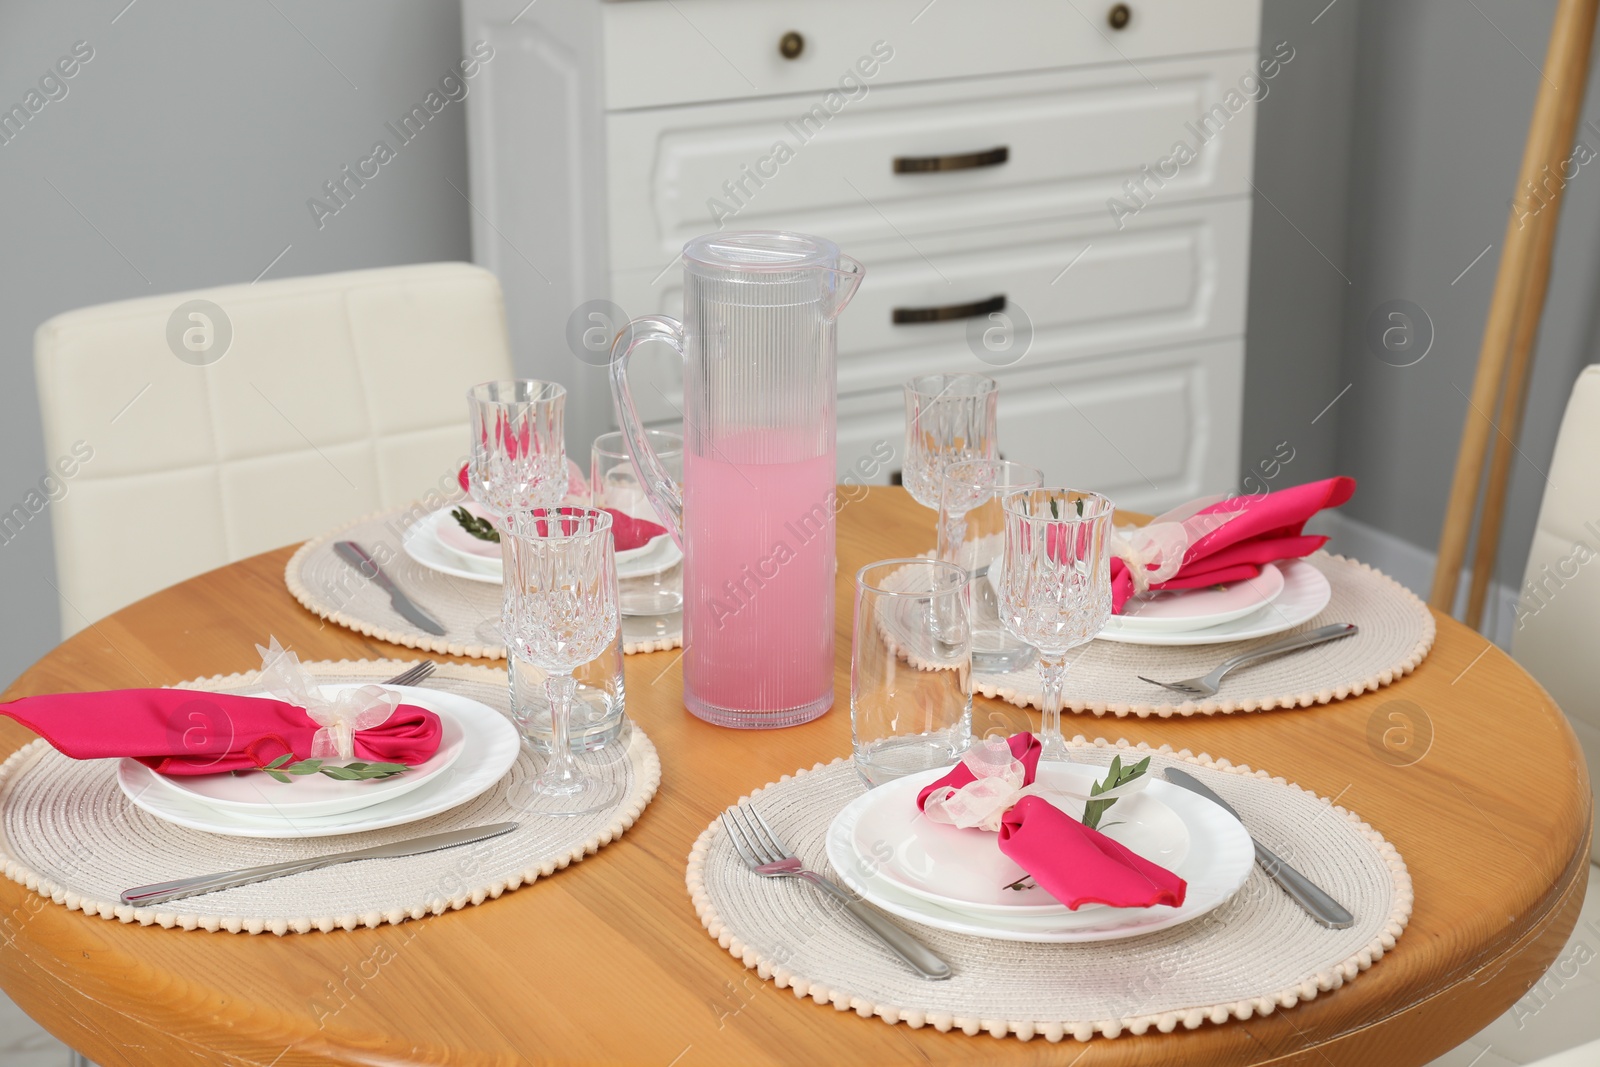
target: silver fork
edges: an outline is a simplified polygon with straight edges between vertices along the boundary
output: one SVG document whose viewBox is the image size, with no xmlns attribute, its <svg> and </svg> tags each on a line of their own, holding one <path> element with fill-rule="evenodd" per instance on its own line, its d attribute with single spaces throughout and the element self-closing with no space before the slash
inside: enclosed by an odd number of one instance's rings
<svg viewBox="0 0 1600 1067">
<path fill-rule="evenodd" d="M 1243 653 L 1220 664 L 1208 674 L 1171 683 L 1157 681 L 1141 675 L 1140 680 L 1192 697 L 1207 697 L 1215 695 L 1219 690 L 1223 677 L 1235 669 L 1266 658 L 1350 636 L 1358 632 L 1356 624 L 1342 623 L 1325 626 Z"/>
<path fill-rule="evenodd" d="M 377 684 L 383 685 L 398 686 L 415 685 L 433 674 L 437 665 L 431 660 L 423 660 L 397 675 Z"/>
<path fill-rule="evenodd" d="M 857 920 L 922 977 L 933 980 L 948 979 L 953 974 L 950 966 L 909 934 L 875 910 L 821 875 L 806 869 L 800 859 L 789 852 L 754 806 L 739 805 L 723 813 L 721 820 L 730 840 L 748 868 L 758 876 L 772 878 L 800 878 L 822 889 L 840 902 Z"/>
</svg>

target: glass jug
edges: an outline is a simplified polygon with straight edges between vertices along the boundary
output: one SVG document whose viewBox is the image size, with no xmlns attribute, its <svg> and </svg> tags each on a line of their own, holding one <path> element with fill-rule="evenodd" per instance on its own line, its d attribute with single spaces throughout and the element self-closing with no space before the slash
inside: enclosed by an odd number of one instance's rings
<svg viewBox="0 0 1600 1067">
<path fill-rule="evenodd" d="M 614 343 L 610 374 L 620 427 L 628 439 L 641 484 L 684 553 L 684 702 L 692 714 L 718 725 L 747 728 L 782 727 L 806 722 L 826 712 L 833 702 L 836 318 L 858 288 L 865 269 L 827 240 L 794 233 L 755 231 L 703 235 L 684 246 L 684 317 L 647 316 L 633 321 Z M 630 394 L 628 359 L 637 345 L 654 339 L 671 344 L 684 360 L 683 479 L 681 491 L 652 450 Z"/>
</svg>

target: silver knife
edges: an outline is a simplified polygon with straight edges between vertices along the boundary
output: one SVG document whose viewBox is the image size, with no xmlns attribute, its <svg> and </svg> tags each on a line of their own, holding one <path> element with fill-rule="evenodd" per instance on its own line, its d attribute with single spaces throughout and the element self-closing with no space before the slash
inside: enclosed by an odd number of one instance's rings
<svg viewBox="0 0 1600 1067">
<path fill-rule="evenodd" d="M 1332 929 L 1346 929 L 1356 921 L 1350 912 L 1313 882 L 1251 836 L 1257 862 L 1269 876 L 1319 924 Z M 1181 770 L 1170 767 L 1163 772 L 1167 780 L 1216 804 L 1242 823 L 1242 819 L 1234 808 L 1197 779 Z"/>
<path fill-rule="evenodd" d="M 195 877 L 131 888 L 121 894 L 122 903 L 137 906 L 149 906 L 180 898 L 189 897 L 358 860 L 403 857 L 445 849 L 492 838 L 510 832 L 518 827 L 519 823 L 507 822 L 438 833 L 349 852 Z"/>
<path fill-rule="evenodd" d="M 442 637 L 446 632 L 445 628 L 417 605 L 386 575 L 378 564 L 354 541 L 337 541 L 333 546 L 336 553 L 389 595 L 393 607 L 399 614 L 425 631 Z"/>
</svg>

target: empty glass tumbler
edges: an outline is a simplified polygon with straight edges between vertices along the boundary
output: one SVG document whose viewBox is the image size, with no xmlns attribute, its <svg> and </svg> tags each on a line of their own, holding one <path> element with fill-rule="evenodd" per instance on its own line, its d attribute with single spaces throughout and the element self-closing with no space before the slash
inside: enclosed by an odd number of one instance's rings
<svg viewBox="0 0 1600 1067">
<path fill-rule="evenodd" d="M 681 553 L 664 542 L 646 552 L 641 558 L 618 559 L 619 609 L 624 616 L 654 616 L 678 611 L 683 605 L 683 565 Z M 591 506 L 654 522 L 670 530 L 670 523 L 655 509 L 638 477 L 625 434 L 617 430 L 597 437 L 592 446 L 590 480 Z M 676 486 L 681 486 L 683 473 L 683 439 L 679 434 L 649 428 L 643 431 L 663 470 Z"/>
<path fill-rule="evenodd" d="M 864 567 L 857 573 L 851 675 L 852 732 L 856 770 L 873 787 L 912 772 L 954 764 L 971 742 L 970 638 L 966 628 L 971 579 L 966 569 L 941 561 L 920 558 L 884 560 Z"/>
<path fill-rule="evenodd" d="M 575 685 L 568 725 L 569 746 L 574 753 L 598 750 L 616 742 L 626 742 L 628 734 L 627 727 L 622 642 L 620 632 L 599 655 L 573 669 Z M 525 739 L 536 751 L 547 754 L 551 751 L 553 729 L 546 686 L 547 672 L 521 657 L 510 656 L 507 665 L 513 719 Z"/>
</svg>

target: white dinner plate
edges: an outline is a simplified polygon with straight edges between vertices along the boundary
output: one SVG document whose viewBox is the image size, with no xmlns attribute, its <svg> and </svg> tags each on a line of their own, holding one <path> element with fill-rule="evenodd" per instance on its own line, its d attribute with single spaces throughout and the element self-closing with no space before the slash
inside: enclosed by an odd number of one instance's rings
<svg viewBox="0 0 1600 1067">
<path fill-rule="evenodd" d="M 875 865 L 879 875 L 907 893 L 957 911 L 1011 917 L 1072 916 L 1073 911 L 1037 886 L 1008 890 L 1027 873 L 996 847 L 996 834 L 938 823 L 923 816 L 915 802 L 921 789 L 947 772 L 941 769 L 902 777 L 870 791 L 855 822 L 852 843 L 856 856 Z M 1176 870 L 1189 853 L 1189 829 L 1167 800 L 1183 805 L 1194 795 L 1163 781 L 1151 780 L 1143 791 L 1121 798 L 1104 814 L 1100 831 L 1139 855 L 1170 870 Z M 1084 764 L 1040 763 L 1037 782 L 1085 792 L 1107 772 Z M 1044 798 L 1072 817 L 1081 818 L 1083 802 L 1060 795 Z M 1103 907 L 1085 904 L 1078 914 Z"/>
<path fill-rule="evenodd" d="M 433 570 L 463 579 L 501 585 L 501 566 L 498 560 L 482 559 L 469 567 L 467 561 L 440 541 L 437 535 L 438 525 L 441 521 L 455 523 L 449 509 L 441 509 L 413 523 L 403 534 L 402 545 L 407 554 L 418 563 Z"/>
<path fill-rule="evenodd" d="M 294 776 L 285 784 L 261 772 L 207 774 L 188 776 L 153 775 L 156 785 L 170 794 L 219 810 L 257 819 L 300 818 L 339 815 L 399 797 L 418 788 L 448 769 L 460 757 L 465 743 L 464 730 L 438 691 L 410 687 L 386 686 L 401 695 L 402 702 L 435 712 L 441 720 L 442 734 L 439 747 L 430 759 L 395 777 L 359 782 L 342 782 L 321 774 Z M 319 687 L 325 696 L 360 687 L 359 683 Z"/>
<path fill-rule="evenodd" d="M 1303 560 L 1292 560 L 1274 564 L 1283 571 L 1284 589 L 1270 604 L 1231 621 L 1202 629 L 1177 632 L 1134 633 L 1106 628 L 1095 639 L 1121 643 L 1160 646 L 1182 646 L 1215 644 L 1242 641 L 1276 634 L 1293 628 L 1317 616 L 1330 602 L 1332 591 L 1327 578 L 1312 564 Z"/>
<path fill-rule="evenodd" d="M 1187 883 L 1185 902 L 1181 907 L 1117 908 L 1087 905 L 1076 913 L 1033 915 L 1001 915 L 954 909 L 914 895 L 882 875 L 883 854 L 896 850 L 892 841 L 873 842 L 877 850 L 864 859 L 856 853 L 856 824 L 875 789 L 852 802 L 833 821 L 825 838 L 828 858 L 841 881 L 865 899 L 893 915 L 940 930 L 1000 940 L 1043 943 L 1067 943 L 1113 940 L 1140 936 L 1194 920 L 1227 902 L 1242 888 L 1255 862 L 1253 842 L 1241 824 L 1220 807 L 1199 797 L 1175 800 L 1169 805 L 1188 829 L 1189 850 L 1175 870 Z M 936 779 L 943 771 L 921 774 L 922 785 Z"/>
<path fill-rule="evenodd" d="M 137 760 L 120 760 L 119 785 L 132 803 L 155 816 L 189 828 L 229 836 L 264 838 L 335 836 L 400 825 L 426 818 L 470 801 L 492 787 L 510 770 L 520 752 L 520 736 L 508 718 L 486 705 L 459 695 L 425 688 L 399 687 L 408 701 L 452 718 L 462 733 L 462 744 L 453 764 L 405 793 L 353 811 L 321 816 L 277 815 L 258 817 L 216 807 L 204 799 L 164 787 L 168 782 Z M 283 790 L 297 789 L 304 778 L 289 786 L 271 782 Z"/>
<path fill-rule="evenodd" d="M 1276 600 L 1286 585 L 1282 571 L 1277 564 L 1269 563 L 1254 577 L 1221 585 L 1184 590 L 1154 591 L 1128 599 L 1122 614 L 1111 616 L 1106 625 L 1107 632 L 1142 633 L 1191 631 L 1223 624 L 1250 615 Z"/>
<path fill-rule="evenodd" d="M 402 542 L 405 551 L 417 562 L 436 571 L 469 580 L 501 584 L 503 567 L 500 559 L 473 555 L 451 547 L 440 539 L 438 531 L 443 523 L 457 523 L 449 508 L 434 512 L 418 521 L 405 531 Z M 641 547 L 615 553 L 618 579 L 644 577 L 667 570 L 682 561 L 684 555 L 668 534 L 661 534 Z"/>
</svg>

